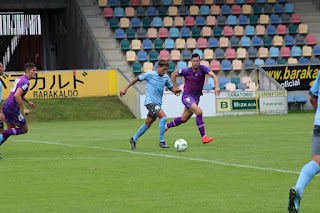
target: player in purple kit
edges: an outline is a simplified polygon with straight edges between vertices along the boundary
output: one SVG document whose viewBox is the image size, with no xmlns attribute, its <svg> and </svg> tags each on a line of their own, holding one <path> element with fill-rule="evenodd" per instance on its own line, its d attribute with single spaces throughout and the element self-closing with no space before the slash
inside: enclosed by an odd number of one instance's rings
<svg viewBox="0 0 320 213">
<path fill-rule="evenodd" d="M 10 92 L 9 96 L 6 100 L 3 105 L 3 112 L 5 116 L 5 121 L 8 129 L 4 131 L 3 139 L 2 144 L 9 136 L 14 135 L 24 134 L 28 132 L 28 126 L 24 117 L 20 112 L 20 106 L 23 110 L 24 115 L 28 115 L 31 111 L 24 105 L 23 101 L 27 102 L 31 108 L 35 108 L 35 105 L 26 98 L 25 96 L 28 90 L 30 84 L 29 81 L 32 78 L 36 77 L 36 73 L 37 69 L 35 64 L 31 63 L 26 63 L 24 67 L 25 69 L 25 75 L 19 77 L 15 81 Z"/>
<path fill-rule="evenodd" d="M 199 131 L 201 135 L 203 144 L 211 142 L 213 138 L 206 136 L 205 132 L 204 123 L 202 117 L 202 109 L 198 106 L 200 99 L 201 94 L 202 96 L 202 89 L 204 84 L 205 78 L 205 74 L 207 74 L 213 78 L 216 85 L 219 85 L 218 77 L 207 67 L 200 64 L 200 56 L 196 53 L 191 56 L 192 67 L 182 69 L 174 71 L 171 75 L 171 79 L 174 87 L 177 87 L 176 82 L 176 77 L 180 76 L 184 76 L 185 81 L 183 94 L 182 97 L 182 102 L 185 106 L 184 112 L 182 113 L 181 117 L 178 117 L 169 123 L 166 124 L 166 132 L 169 128 L 177 126 L 188 121 L 193 114 L 197 115 L 196 116 L 196 123 L 198 127 Z M 217 86 L 215 88 L 215 95 L 220 95 L 220 88 Z"/>
</svg>

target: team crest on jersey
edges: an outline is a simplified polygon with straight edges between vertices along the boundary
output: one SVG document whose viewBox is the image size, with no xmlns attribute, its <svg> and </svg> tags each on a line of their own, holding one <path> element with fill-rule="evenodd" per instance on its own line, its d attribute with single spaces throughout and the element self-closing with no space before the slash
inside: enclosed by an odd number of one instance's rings
<svg viewBox="0 0 320 213">
<path fill-rule="evenodd" d="M 182 73 L 182 69 L 179 69 L 178 72 L 180 75 Z"/>
<path fill-rule="evenodd" d="M 191 101 L 189 97 L 187 97 L 186 100 L 189 104 Z"/>
<path fill-rule="evenodd" d="M 28 84 L 26 84 L 22 86 L 22 89 L 25 90 L 28 88 Z"/>
</svg>

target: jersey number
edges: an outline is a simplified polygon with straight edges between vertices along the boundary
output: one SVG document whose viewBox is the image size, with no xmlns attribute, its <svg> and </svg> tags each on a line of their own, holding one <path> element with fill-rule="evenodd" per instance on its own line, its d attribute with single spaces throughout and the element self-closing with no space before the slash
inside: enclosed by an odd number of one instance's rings
<svg viewBox="0 0 320 213">
<path fill-rule="evenodd" d="M 18 78 L 15 80 L 15 81 L 11 90 L 11 92 L 15 92 L 16 89 L 19 81 L 22 79 Z"/>
</svg>

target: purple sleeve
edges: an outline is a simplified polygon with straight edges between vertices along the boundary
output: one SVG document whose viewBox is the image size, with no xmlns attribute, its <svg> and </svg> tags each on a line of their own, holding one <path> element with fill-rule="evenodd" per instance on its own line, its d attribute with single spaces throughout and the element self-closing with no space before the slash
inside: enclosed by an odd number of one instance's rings
<svg viewBox="0 0 320 213">
<path fill-rule="evenodd" d="M 28 82 L 30 81 L 26 81 L 26 80 L 22 82 L 21 83 L 18 87 L 22 89 L 24 91 L 26 91 L 28 88 L 30 83 Z"/>
<path fill-rule="evenodd" d="M 202 66 L 203 73 L 204 72 L 207 74 L 211 71 L 208 67 L 204 66 Z M 201 65 L 200 64 L 200 66 L 201 66 Z"/>
<path fill-rule="evenodd" d="M 179 69 L 178 72 L 179 77 L 180 76 L 184 76 L 189 72 L 189 68 L 182 68 L 184 69 Z"/>
</svg>

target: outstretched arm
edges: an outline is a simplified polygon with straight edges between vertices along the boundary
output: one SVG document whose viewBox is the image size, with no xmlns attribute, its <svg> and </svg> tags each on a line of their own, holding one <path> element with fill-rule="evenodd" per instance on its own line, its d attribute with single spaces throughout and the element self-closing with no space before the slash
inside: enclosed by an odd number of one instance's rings
<svg viewBox="0 0 320 213">
<path fill-rule="evenodd" d="M 215 95 L 219 95 L 220 93 L 219 82 L 218 78 L 213 71 L 210 71 L 208 74 L 214 79 L 215 87 Z"/>
<path fill-rule="evenodd" d="M 24 104 L 22 100 L 23 100 L 22 97 L 21 97 L 24 92 L 21 88 L 18 88 L 15 93 L 14 96 L 14 97 L 16 101 L 23 110 L 24 114 L 27 115 L 32 111 L 30 110 L 28 110 L 26 106 Z"/>
<path fill-rule="evenodd" d="M 135 78 L 130 82 L 129 83 L 124 89 L 120 91 L 120 97 L 121 97 L 126 94 L 127 91 L 129 87 L 130 87 L 135 84 L 138 80 L 138 78 Z"/>
<path fill-rule="evenodd" d="M 177 69 L 176 71 L 172 72 L 171 75 L 171 79 L 173 86 L 173 88 L 177 88 L 176 78 L 179 76 L 178 73 Z"/>
</svg>

